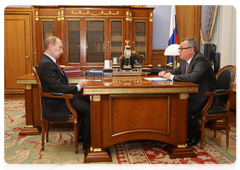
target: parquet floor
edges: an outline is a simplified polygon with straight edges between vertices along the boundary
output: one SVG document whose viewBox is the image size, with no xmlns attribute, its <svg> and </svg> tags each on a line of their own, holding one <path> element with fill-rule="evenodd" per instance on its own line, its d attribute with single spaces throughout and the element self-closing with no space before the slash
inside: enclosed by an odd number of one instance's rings
<svg viewBox="0 0 240 170">
<path fill-rule="evenodd" d="M 213 138 L 214 135 L 212 130 L 209 128 L 205 128 L 205 137 L 206 137 L 214 142 L 220 147 L 231 154 L 232 155 L 236 157 L 236 111 L 231 110 L 230 115 L 229 122 L 230 120 L 230 124 L 229 141 L 229 146 L 226 146 L 226 139 L 225 130 L 217 130 L 217 134 L 216 138 Z M 24 95 L 5 95 L 4 98 L 6 100 L 13 100 L 24 99 Z"/>
</svg>

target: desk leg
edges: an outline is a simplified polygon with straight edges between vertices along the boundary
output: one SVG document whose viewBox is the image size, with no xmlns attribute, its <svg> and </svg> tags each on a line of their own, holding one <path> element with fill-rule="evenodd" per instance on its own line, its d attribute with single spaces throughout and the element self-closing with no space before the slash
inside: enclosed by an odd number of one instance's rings
<svg viewBox="0 0 240 170">
<path fill-rule="evenodd" d="M 187 146 L 186 142 L 187 138 L 187 125 L 188 107 L 188 100 L 189 94 L 187 94 L 183 93 L 185 94 L 180 94 L 179 97 L 180 98 L 179 103 L 178 126 L 179 132 L 178 141 L 179 141 L 177 146 L 169 145 L 166 146 L 165 149 L 169 155 L 169 156 L 171 159 L 189 157 L 196 157 L 196 155 L 191 148 L 192 147 Z"/>
<path fill-rule="evenodd" d="M 85 154 L 84 163 L 93 162 L 112 162 L 111 155 L 111 154 L 108 148 L 107 149 L 95 148 L 91 147 L 86 150 L 85 149 Z"/>
<path fill-rule="evenodd" d="M 92 95 L 94 96 L 90 96 L 91 106 L 90 104 L 91 112 L 91 147 L 86 150 L 85 151 L 85 156 L 84 161 L 85 163 L 90 162 L 110 162 L 112 161 L 111 156 L 111 154 L 108 148 L 106 149 L 102 149 L 101 146 L 101 123 L 101 96 L 99 95 Z"/>
<path fill-rule="evenodd" d="M 26 124 L 24 128 L 24 130 L 23 128 L 19 134 L 20 136 L 33 135 L 40 135 L 40 133 L 37 128 L 33 126 L 34 124 L 33 106 L 32 93 L 33 93 L 32 89 L 32 85 L 25 85 L 25 108 L 26 120 Z"/>
<path fill-rule="evenodd" d="M 170 159 L 180 158 L 191 157 L 196 157 L 196 155 L 193 151 L 189 146 L 181 147 L 170 145 L 168 145 L 164 148 L 165 150 L 168 154 Z"/>
</svg>

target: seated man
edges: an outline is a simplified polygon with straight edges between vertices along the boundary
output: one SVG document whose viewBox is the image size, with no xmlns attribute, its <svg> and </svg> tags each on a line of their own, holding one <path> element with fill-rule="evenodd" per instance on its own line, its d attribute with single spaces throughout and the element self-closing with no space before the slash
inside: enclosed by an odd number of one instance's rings
<svg viewBox="0 0 240 170">
<path fill-rule="evenodd" d="M 75 94 L 74 98 L 70 100 L 71 105 L 77 112 L 79 117 L 82 117 L 82 121 L 80 131 L 84 132 L 78 136 L 83 136 L 84 141 L 83 145 L 83 149 L 87 149 L 90 145 L 91 141 L 90 122 L 90 103 L 88 98 L 81 96 L 77 94 L 88 80 L 82 80 L 76 85 L 70 85 L 66 76 L 65 72 L 62 70 L 57 62 L 57 60 L 63 52 L 63 45 L 61 40 L 54 36 L 52 36 L 47 38 L 44 45 L 45 53 L 41 57 L 37 70 L 42 86 L 42 92 L 51 92 L 64 93 Z M 52 121 L 67 121 L 69 118 L 70 113 L 71 113 L 67 107 L 64 99 L 43 98 L 43 110 L 42 114 L 45 119 Z"/>
<path fill-rule="evenodd" d="M 162 71 L 157 74 L 160 76 L 169 79 L 173 81 L 187 82 L 191 82 L 199 84 L 199 93 L 193 93 L 189 94 L 188 105 L 188 120 L 187 137 L 190 139 L 186 142 L 190 146 L 196 145 L 201 137 L 201 133 L 196 116 L 199 116 L 201 113 L 201 111 L 206 104 L 208 100 L 206 93 L 214 90 L 216 85 L 216 78 L 210 63 L 205 56 L 198 51 L 198 45 L 195 39 L 191 38 L 187 38 L 182 40 L 179 50 L 181 59 L 179 67 L 173 70 L 167 71 Z"/>
</svg>

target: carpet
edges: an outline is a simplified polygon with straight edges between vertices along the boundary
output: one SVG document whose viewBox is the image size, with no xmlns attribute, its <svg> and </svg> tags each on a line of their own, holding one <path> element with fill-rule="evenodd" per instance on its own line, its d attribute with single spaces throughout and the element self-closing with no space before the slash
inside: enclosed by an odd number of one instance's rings
<svg viewBox="0 0 240 170">
<path fill-rule="evenodd" d="M 83 163 L 84 153 L 81 149 L 77 155 L 74 153 L 74 138 L 73 131 L 70 127 L 56 128 L 50 128 L 49 142 L 45 144 L 45 150 L 41 151 L 41 135 L 18 136 L 19 132 L 24 128 L 25 122 L 25 102 L 20 100 L 21 101 L 4 101 L 4 157 L 6 162 L 10 164 L 79 164 Z M 166 152 L 163 149 L 166 144 L 161 142 L 144 140 L 123 142 L 110 147 L 109 148 L 111 152 L 113 161 L 107 164 L 232 164 L 237 159 L 206 138 L 204 140 L 204 150 L 201 150 L 199 144 L 191 148 L 197 154 L 197 158 L 188 158 L 170 159 Z M 105 161 L 100 164 L 106 164 Z M 79 148 L 81 148 L 81 144 L 79 144 Z"/>
</svg>

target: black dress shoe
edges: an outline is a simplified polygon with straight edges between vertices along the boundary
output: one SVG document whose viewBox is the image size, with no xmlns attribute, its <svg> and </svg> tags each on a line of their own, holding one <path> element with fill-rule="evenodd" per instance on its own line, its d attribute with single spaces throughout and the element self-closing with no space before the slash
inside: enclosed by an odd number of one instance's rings
<svg viewBox="0 0 240 170">
<path fill-rule="evenodd" d="M 192 137 L 187 141 L 187 145 L 190 146 L 194 146 L 198 143 L 201 138 L 201 132 L 196 135 Z"/>
</svg>

